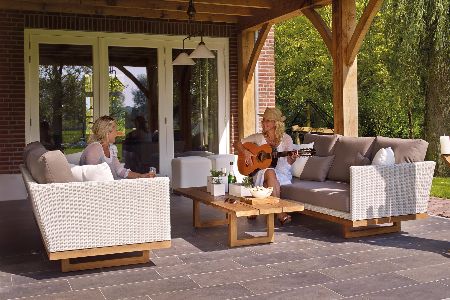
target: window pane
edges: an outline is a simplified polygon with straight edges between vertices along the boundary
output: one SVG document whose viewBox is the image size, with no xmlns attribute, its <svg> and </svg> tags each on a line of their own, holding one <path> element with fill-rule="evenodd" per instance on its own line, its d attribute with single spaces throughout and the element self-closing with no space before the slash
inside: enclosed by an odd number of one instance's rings
<svg viewBox="0 0 450 300">
<path fill-rule="evenodd" d="M 125 167 L 137 172 L 147 172 L 150 166 L 159 168 L 159 146 L 158 123 L 158 83 L 157 60 L 157 50 L 152 48 L 128 47 L 109 47 L 109 89 L 110 115 L 116 119 L 118 124 L 118 131 L 122 134 L 116 140 L 121 161 L 125 163 Z"/>
<path fill-rule="evenodd" d="M 92 47 L 80 45 L 52 44 L 39 44 L 39 103 L 40 139 L 46 148 L 64 150 L 65 154 L 80 151 L 86 146 L 87 137 L 93 114 L 92 58 Z"/>
<path fill-rule="evenodd" d="M 218 129 L 218 91 L 217 68 L 217 52 L 213 51 L 216 57 L 212 59 L 196 59 L 196 64 L 191 66 L 176 65 L 173 70 L 174 120 L 175 156 L 182 155 L 182 152 L 193 151 L 209 151 L 214 153 L 218 153 L 219 144 Z M 173 49 L 173 60 L 182 51 Z"/>
</svg>

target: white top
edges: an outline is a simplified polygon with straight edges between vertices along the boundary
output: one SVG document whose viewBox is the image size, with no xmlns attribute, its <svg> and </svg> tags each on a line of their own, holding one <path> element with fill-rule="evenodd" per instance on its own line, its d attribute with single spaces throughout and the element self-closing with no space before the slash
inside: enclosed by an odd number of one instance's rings
<svg viewBox="0 0 450 300">
<path fill-rule="evenodd" d="M 109 145 L 110 157 L 107 157 L 104 152 L 102 145 L 98 142 L 93 142 L 84 149 L 80 159 L 80 165 L 93 165 L 100 164 L 106 162 L 109 166 L 113 175 L 114 179 L 127 178 L 128 174 L 130 170 L 123 167 L 119 160 L 117 155 L 118 151 L 116 145 L 112 144 Z"/>
<path fill-rule="evenodd" d="M 291 165 L 287 162 L 287 157 L 279 157 L 276 167 L 274 169 L 278 180 L 281 186 L 282 185 L 290 184 L 292 179 L 291 169 Z M 293 142 L 291 137 L 285 133 L 284 133 L 281 141 L 277 148 L 277 152 L 289 151 L 293 150 Z M 266 139 L 262 133 L 257 133 L 249 136 L 241 140 L 241 143 L 249 142 L 254 143 L 259 146 L 267 143 Z M 264 181 L 264 174 L 266 169 L 262 169 L 254 175 L 253 179 L 255 186 L 262 186 Z M 272 167 L 267 169 L 273 169 Z"/>
</svg>

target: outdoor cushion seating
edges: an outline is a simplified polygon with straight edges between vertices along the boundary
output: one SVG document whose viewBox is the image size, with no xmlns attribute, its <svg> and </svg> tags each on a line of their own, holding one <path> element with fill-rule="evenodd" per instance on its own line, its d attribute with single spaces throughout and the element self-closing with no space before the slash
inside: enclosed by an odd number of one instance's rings
<svg viewBox="0 0 450 300">
<path fill-rule="evenodd" d="M 197 156 L 187 156 L 185 157 L 179 157 L 172 159 L 171 163 L 172 171 L 172 188 L 182 188 L 193 187 L 206 186 L 207 182 L 207 176 L 210 175 L 210 171 L 212 166 L 211 160 L 205 157 Z"/>
<path fill-rule="evenodd" d="M 43 242 L 50 260 L 61 260 L 62 271 L 69 271 L 149 262 L 149 250 L 170 247 L 171 242 L 170 225 L 170 204 L 169 181 L 167 177 L 116 180 L 112 181 L 99 181 L 38 183 L 24 164 L 20 168 L 29 196 L 36 221 L 41 233 Z M 95 260 L 84 261 L 74 263 L 69 259 L 87 257 L 96 256 Z M 138 252 L 138 256 L 129 256 L 117 258 L 117 253 Z M 114 258 L 102 256 L 109 254 L 116 254 Z M 68 161 L 65 160 L 66 165 L 70 172 Z M 42 178 L 48 178 L 47 174 Z"/>
<path fill-rule="evenodd" d="M 345 238 L 400 231 L 400 221 L 422 218 L 426 217 L 427 207 L 435 165 L 434 161 L 423 161 L 425 156 L 428 143 L 422 140 L 392 139 L 383 137 L 371 138 L 352 138 L 335 135 L 331 136 L 305 134 L 305 143 L 313 142 L 317 153 L 323 156 L 336 155 L 324 182 L 300 180 L 294 177 L 292 184 L 281 186 L 281 197 L 305 203 L 305 209 L 304 213 L 342 224 Z M 375 149 L 379 149 L 391 146 L 395 153 L 396 162 L 409 162 L 392 165 L 367 165 L 369 157 L 373 157 Z M 378 228 L 368 228 L 368 226 L 383 223 L 395 223 L 391 226 L 385 226 Z M 322 168 L 316 167 L 306 171 L 311 172 L 323 172 Z M 308 162 L 303 168 L 308 168 Z"/>
</svg>

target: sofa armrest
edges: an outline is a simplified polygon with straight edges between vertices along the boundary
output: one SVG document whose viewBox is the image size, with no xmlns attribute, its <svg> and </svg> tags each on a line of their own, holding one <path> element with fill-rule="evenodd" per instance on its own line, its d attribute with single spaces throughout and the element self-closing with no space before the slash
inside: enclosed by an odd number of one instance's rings
<svg viewBox="0 0 450 300">
<path fill-rule="evenodd" d="M 350 211 L 352 220 L 358 220 L 422 213 L 426 212 L 431 188 L 435 165 L 435 161 L 427 161 L 423 162 L 398 164 L 390 166 L 354 166 L 350 167 Z"/>
<path fill-rule="evenodd" d="M 87 182 L 54 183 L 50 184 L 38 184 L 31 180 L 26 168 L 21 168 L 37 222 L 40 228 L 48 252 L 62 251 L 152 242 L 170 240 L 170 204 L 169 181 L 167 177 L 132 179 L 98 182 L 91 181 Z"/>
</svg>

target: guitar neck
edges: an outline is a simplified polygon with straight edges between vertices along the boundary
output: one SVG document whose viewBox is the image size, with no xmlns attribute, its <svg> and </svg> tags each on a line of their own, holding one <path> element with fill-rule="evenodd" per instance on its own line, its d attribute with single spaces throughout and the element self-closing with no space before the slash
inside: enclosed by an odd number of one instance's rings
<svg viewBox="0 0 450 300">
<path fill-rule="evenodd" d="M 275 157 L 281 157 L 290 156 L 294 154 L 296 154 L 300 156 L 311 156 L 315 154 L 315 150 L 311 148 L 307 148 L 307 149 L 294 150 L 290 151 L 277 152 L 273 152 L 272 155 Z"/>
</svg>

